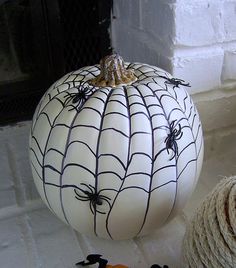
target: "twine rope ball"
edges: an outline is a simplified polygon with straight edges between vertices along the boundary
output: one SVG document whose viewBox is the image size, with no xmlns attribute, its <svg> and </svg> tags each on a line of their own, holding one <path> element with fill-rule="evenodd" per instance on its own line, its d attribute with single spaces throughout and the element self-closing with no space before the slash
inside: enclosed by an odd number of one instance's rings
<svg viewBox="0 0 236 268">
<path fill-rule="evenodd" d="M 203 267 L 210 268 L 232 268 L 236 267 L 236 176 L 228 178 L 222 180 L 205 199 L 193 218 L 187 229 L 183 243 L 183 266 L 187 268 L 199 268 Z"/>
</svg>

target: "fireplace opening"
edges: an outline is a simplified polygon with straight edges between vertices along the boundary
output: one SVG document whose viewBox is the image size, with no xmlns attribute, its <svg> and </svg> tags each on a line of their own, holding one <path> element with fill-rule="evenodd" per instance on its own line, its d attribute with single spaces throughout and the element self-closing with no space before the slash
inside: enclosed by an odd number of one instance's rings
<svg viewBox="0 0 236 268">
<path fill-rule="evenodd" d="M 52 1 L 48 0 L 7 0 L 0 3 L 0 125 L 6 124 L 18 121 L 31 119 L 37 104 L 43 94 L 50 85 L 57 79 L 67 72 L 77 69 L 80 67 L 93 64 L 98 63 L 100 58 L 111 52 L 111 45 L 109 33 L 110 23 L 110 17 L 112 6 L 112 0 L 101 0 L 97 1 L 91 0 L 56 0 Z"/>
</svg>

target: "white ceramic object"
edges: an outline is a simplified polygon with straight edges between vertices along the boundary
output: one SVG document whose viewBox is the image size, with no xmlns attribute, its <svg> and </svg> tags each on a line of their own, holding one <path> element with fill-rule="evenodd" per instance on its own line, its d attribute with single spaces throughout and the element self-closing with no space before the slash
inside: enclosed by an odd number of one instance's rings
<svg viewBox="0 0 236 268">
<path fill-rule="evenodd" d="M 203 156 L 203 144 L 202 129 L 198 113 L 186 89 L 189 85 L 182 80 L 172 78 L 170 74 L 159 68 L 145 64 L 135 63 L 125 63 L 126 67 L 134 72 L 135 80 L 128 85 L 123 81 L 121 85 L 104 86 L 92 85 L 91 80 L 100 74 L 100 66 L 85 67 L 66 75 L 53 84 L 44 95 L 35 112 L 33 120 L 30 141 L 30 154 L 33 177 L 37 188 L 44 202 L 59 218 L 81 233 L 88 234 L 93 234 L 99 237 L 114 239 L 126 239 L 145 234 L 163 225 L 176 215 L 184 206 L 193 191 L 198 179 L 202 164 Z M 108 74 L 113 81 L 114 75 Z"/>
</svg>

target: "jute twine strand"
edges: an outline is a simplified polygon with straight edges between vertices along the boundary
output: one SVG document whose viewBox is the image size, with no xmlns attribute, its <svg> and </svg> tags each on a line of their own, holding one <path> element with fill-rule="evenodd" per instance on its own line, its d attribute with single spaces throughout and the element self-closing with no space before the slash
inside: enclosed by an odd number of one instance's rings
<svg viewBox="0 0 236 268">
<path fill-rule="evenodd" d="M 236 267 L 236 176 L 222 180 L 205 199 L 188 226 L 183 243 L 183 267 L 188 268 L 232 268 Z"/>
</svg>

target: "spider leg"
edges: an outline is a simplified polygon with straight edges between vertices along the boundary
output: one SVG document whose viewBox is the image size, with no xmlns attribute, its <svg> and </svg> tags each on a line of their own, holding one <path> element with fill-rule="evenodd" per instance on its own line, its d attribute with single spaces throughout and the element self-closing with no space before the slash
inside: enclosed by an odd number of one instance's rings
<svg viewBox="0 0 236 268">
<path fill-rule="evenodd" d="M 172 148 L 172 143 L 173 143 L 171 135 L 169 134 L 168 138 L 166 140 L 166 146 L 167 150 Z"/>
<path fill-rule="evenodd" d="M 163 142 L 167 143 L 169 139 L 169 134 L 165 139 L 165 141 Z"/>
<path fill-rule="evenodd" d="M 169 149 L 172 149 L 169 147 L 167 147 L 167 152 L 169 156 L 170 152 Z"/>
<path fill-rule="evenodd" d="M 73 107 L 69 109 L 68 110 L 68 111 L 77 110 L 77 107 L 71 104 L 69 105 L 67 106 L 69 107 Z"/>
<path fill-rule="evenodd" d="M 170 129 L 173 130 L 174 129 L 174 125 L 176 121 L 175 119 L 174 121 L 172 121 L 170 125 Z"/>
<path fill-rule="evenodd" d="M 75 196 L 76 199 L 80 201 L 88 201 L 90 200 L 86 197 L 79 197 Z"/>
<path fill-rule="evenodd" d="M 103 201 L 110 202 L 108 201 L 112 199 L 106 196 L 100 195 L 99 196 L 100 200 L 105 200 Z"/>
<path fill-rule="evenodd" d="M 84 196 L 80 195 L 77 193 L 75 197 L 77 200 L 84 201 L 89 201 L 90 200 L 88 196 Z"/>
<path fill-rule="evenodd" d="M 98 209 L 99 204 L 96 204 L 98 203 L 94 200 L 89 203 L 92 205 L 92 206 L 94 210 L 94 213 L 96 210 L 97 213 L 102 214 L 106 214 L 106 212 L 104 212 Z M 101 198 L 101 201 L 104 201 L 108 203 L 110 208 L 110 203 L 105 198 Z M 91 207 L 90 208 L 91 210 Z"/>
<path fill-rule="evenodd" d="M 96 212 L 100 214 L 104 214 L 103 215 L 107 213 L 101 211 L 97 209 L 96 208 Z"/>
<path fill-rule="evenodd" d="M 179 122 L 178 125 L 179 130 L 180 132 L 182 128 Z"/>
<path fill-rule="evenodd" d="M 178 145 L 176 141 L 173 143 L 173 144 L 175 152 L 175 157 L 177 155 L 178 157 Z"/>
<path fill-rule="evenodd" d="M 66 95 L 68 96 L 64 96 L 65 99 L 64 104 L 67 105 L 69 103 L 72 98 L 73 97 Z M 68 94 L 69 94 L 69 93 L 68 92 Z"/>
<path fill-rule="evenodd" d="M 85 201 L 89 200 L 89 197 L 87 195 L 85 196 L 80 195 L 76 190 L 75 188 L 74 191 L 76 195 L 75 197 L 79 200 Z M 86 194 L 84 191 L 82 192 L 85 194 Z"/>
<path fill-rule="evenodd" d="M 90 204 L 89 202 L 90 209 L 93 215 L 95 214 L 96 208 L 96 204 L 95 206 L 94 201 L 90 200 Z"/>
<path fill-rule="evenodd" d="M 92 185 L 90 184 L 86 186 L 90 189 L 91 189 L 91 191 L 95 190 L 95 187 Z"/>
<path fill-rule="evenodd" d="M 175 135 L 176 136 L 177 136 L 181 133 L 182 129 L 181 125 L 180 124 L 179 122 L 178 124 L 178 130 L 177 128 L 177 124 L 173 127 L 174 129 L 174 131 L 173 131 Z M 175 121 L 177 121 L 176 119 Z"/>
<path fill-rule="evenodd" d="M 66 92 L 67 95 L 64 97 L 73 97 L 77 94 L 73 92 L 74 93 Z"/>
<path fill-rule="evenodd" d="M 176 140 L 180 140 L 182 138 L 183 134 L 183 132 L 181 130 L 177 135 L 179 136 L 174 139 Z"/>
<path fill-rule="evenodd" d="M 109 207 L 110 209 L 111 207 L 111 205 L 109 201 L 112 199 L 108 197 L 102 197 L 104 198 L 100 198 L 107 203 Z"/>
<path fill-rule="evenodd" d="M 169 159 L 170 161 L 174 159 L 176 155 L 176 153 L 174 149 L 172 147 L 171 150 L 173 153 L 172 157 Z"/>
<path fill-rule="evenodd" d="M 112 199 L 106 196 L 100 195 L 100 197 L 102 200 L 106 200 L 107 201 Z"/>
<path fill-rule="evenodd" d="M 95 189 L 95 187 L 90 184 L 88 185 L 84 183 L 81 183 L 79 184 L 87 187 L 87 189 L 89 189 L 91 193 L 94 193 Z"/>
<path fill-rule="evenodd" d="M 169 80 L 168 80 L 163 83 L 167 84 L 171 84 Z"/>
<path fill-rule="evenodd" d="M 175 129 L 174 132 L 176 138 L 181 132 L 181 128 L 177 129 L 179 130 Z"/>
<path fill-rule="evenodd" d="M 181 84 L 182 86 L 191 87 L 189 83 L 187 83 L 183 80 L 182 80 Z M 183 83 L 184 81 L 185 83 Z"/>
</svg>

